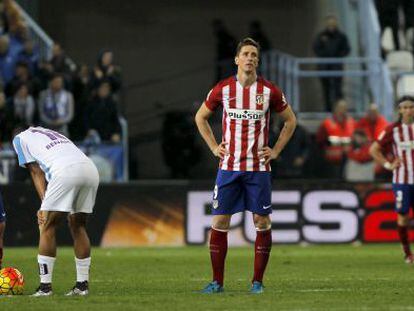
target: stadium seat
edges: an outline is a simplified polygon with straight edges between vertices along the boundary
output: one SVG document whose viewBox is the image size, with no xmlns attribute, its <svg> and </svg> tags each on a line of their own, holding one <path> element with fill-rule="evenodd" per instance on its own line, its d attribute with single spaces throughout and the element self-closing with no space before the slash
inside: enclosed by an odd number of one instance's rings
<svg viewBox="0 0 414 311">
<path fill-rule="evenodd" d="M 390 27 L 386 27 L 383 32 L 383 33 L 381 37 L 381 45 L 384 51 L 386 52 L 390 52 L 395 50 L 395 47 L 393 35 L 392 31 Z"/>
<path fill-rule="evenodd" d="M 405 95 L 409 95 L 414 96 L 414 74 L 407 74 L 403 75 L 398 79 L 396 89 L 397 97 L 400 97 Z"/>
<path fill-rule="evenodd" d="M 388 53 L 386 58 L 386 62 L 390 70 L 396 70 L 411 71 L 413 68 L 413 58 L 412 54 L 408 51 L 393 51 L 389 53 Z"/>
</svg>

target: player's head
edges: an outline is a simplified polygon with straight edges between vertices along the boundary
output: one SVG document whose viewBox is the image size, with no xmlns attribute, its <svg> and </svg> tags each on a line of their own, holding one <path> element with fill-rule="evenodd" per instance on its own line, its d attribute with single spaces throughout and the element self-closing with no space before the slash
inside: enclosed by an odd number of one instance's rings
<svg viewBox="0 0 414 311">
<path fill-rule="evenodd" d="M 258 66 L 259 58 L 260 47 L 259 43 L 251 38 L 245 38 L 238 44 L 236 52 L 235 61 L 236 65 L 242 70 L 246 72 L 250 72 L 255 71 Z"/>
<path fill-rule="evenodd" d="M 410 121 L 413 119 L 414 115 L 414 97 L 406 95 L 407 96 L 403 96 L 397 100 L 397 107 L 399 115 L 399 120 L 404 122 L 405 121 Z"/>
</svg>

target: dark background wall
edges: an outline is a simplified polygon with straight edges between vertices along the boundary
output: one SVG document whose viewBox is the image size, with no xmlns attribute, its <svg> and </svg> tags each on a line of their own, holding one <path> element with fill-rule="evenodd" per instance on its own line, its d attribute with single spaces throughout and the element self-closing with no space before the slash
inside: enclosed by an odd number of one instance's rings
<svg viewBox="0 0 414 311">
<path fill-rule="evenodd" d="M 313 37 L 320 26 L 320 16 L 325 14 L 326 1 L 318 0 L 269 0 L 243 1 L 228 0 L 194 1 L 190 0 L 176 1 L 155 0 L 147 2 L 130 0 L 114 1 L 105 0 L 97 1 L 65 1 L 43 0 L 38 2 L 38 22 L 53 39 L 60 42 L 75 62 L 94 64 L 100 49 L 109 48 L 115 52 L 117 62 L 123 68 L 124 90 L 124 98 L 122 109 L 128 120 L 133 155 L 138 161 L 140 178 L 160 178 L 168 176 L 167 169 L 163 164 L 159 141 L 159 131 L 162 121 L 161 115 L 164 111 L 178 107 L 195 110 L 213 85 L 214 75 L 215 40 L 210 23 L 216 18 L 222 19 L 236 38 L 241 38 L 247 36 L 249 22 L 256 19 L 262 21 L 262 26 L 275 48 L 300 56 L 311 56 L 310 46 Z M 200 170 L 201 177 L 216 164 L 204 164 Z M 156 162 L 158 169 L 153 169 Z"/>
</svg>

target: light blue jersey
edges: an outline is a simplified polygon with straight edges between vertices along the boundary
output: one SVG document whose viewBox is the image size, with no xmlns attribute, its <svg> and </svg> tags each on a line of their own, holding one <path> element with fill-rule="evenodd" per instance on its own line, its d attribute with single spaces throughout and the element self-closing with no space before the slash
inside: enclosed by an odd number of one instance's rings
<svg viewBox="0 0 414 311">
<path fill-rule="evenodd" d="M 35 162 L 38 163 L 45 174 L 47 182 L 49 181 L 53 175 L 71 165 L 84 162 L 90 162 L 89 158 L 66 137 L 60 133 L 41 127 L 30 127 L 30 128 L 16 135 L 13 141 L 13 145 L 18 157 L 19 166 L 26 167 L 26 164 Z"/>
</svg>

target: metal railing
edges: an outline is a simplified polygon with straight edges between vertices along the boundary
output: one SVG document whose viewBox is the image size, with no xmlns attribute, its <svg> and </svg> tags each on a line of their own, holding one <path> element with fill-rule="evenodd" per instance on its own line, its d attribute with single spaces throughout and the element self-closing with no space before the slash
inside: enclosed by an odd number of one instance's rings
<svg viewBox="0 0 414 311">
<path fill-rule="evenodd" d="M 345 97 L 356 103 L 355 112 L 362 113 L 371 100 L 379 105 L 381 111 L 387 119 L 391 120 L 393 116 L 393 103 L 394 95 L 390 73 L 388 68 L 381 58 L 380 49 L 380 32 L 375 7 L 372 0 L 358 0 L 360 34 L 364 57 L 328 58 L 301 58 L 275 50 L 265 53 L 261 57 L 261 73 L 270 80 L 276 82 L 285 93 L 287 99 L 291 102 L 294 109 L 304 117 L 306 116 L 319 118 L 321 113 L 307 111 L 301 107 L 302 95 L 303 91 L 300 86 L 301 79 L 308 78 L 340 77 L 349 78 L 361 78 L 354 86 L 350 85 L 348 92 L 345 92 Z M 326 64 L 335 64 L 344 66 L 344 70 L 316 70 L 316 66 Z M 356 87 L 362 88 L 360 92 L 351 92 Z"/>
<path fill-rule="evenodd" d="M 377 12 L 375 5 L 373 0 L 357 0 L 359 15 L 360 37 L 364 56 L 373 59 L 381 58 L 381 47 L 380 40 L 381 34 Z M 394 92 L 390 72 L 386 64 L 382 61 L 381 77 L 372 74 L 369 78 L 370 87 L 375 95 L 376 94 L 383 93 L 383 100 L 382 113 L 390 120 L 392 119 L 393 113 Z M 379 77 L 383 83 L 380 86 L 378 83 Z"/>
<path fill-rule="evenodd" d="M 370 81 L 375 79 L 374 83 L 369 83 L 368 86 L 362 94 L 357 93 L 353 96 L 352 100 L 359 103 L 369 103 L 369 97 L 380 106 L 381 111 L 386 112 L 389 104 L 387 99 L 386 84 L 387 82 L 385 68 L 380 58 L 351 57 L 349 58 L 300 58 L 284 53 L 277 51 L 273 51 L 262 55 L 261 71 L 264 76 L 277 83 L 284 92 L 288 100 L 292 104 L 293 108 L 303 116 L 307 115 L 311 117 L 313 115 L 317 117 L 318 113 L 309 112 L 301 108 L 302 95 L 302 90 L 300 86 L 300 80 L 306 78 L 341 77 L 360 77 L 365 78 Z M 344 70 L 319 70 L 315 69 L 317 65 L 324 65 L 326 64 L 334 64 L 344 66 Z M 362 113 L 365 105 L 358 105 L 356 111 L 358 113 Z M 357 67 L 351 69 L 347 67 Z M 388 112 L 387 117 L 391 116 Z"/>
</svg>

